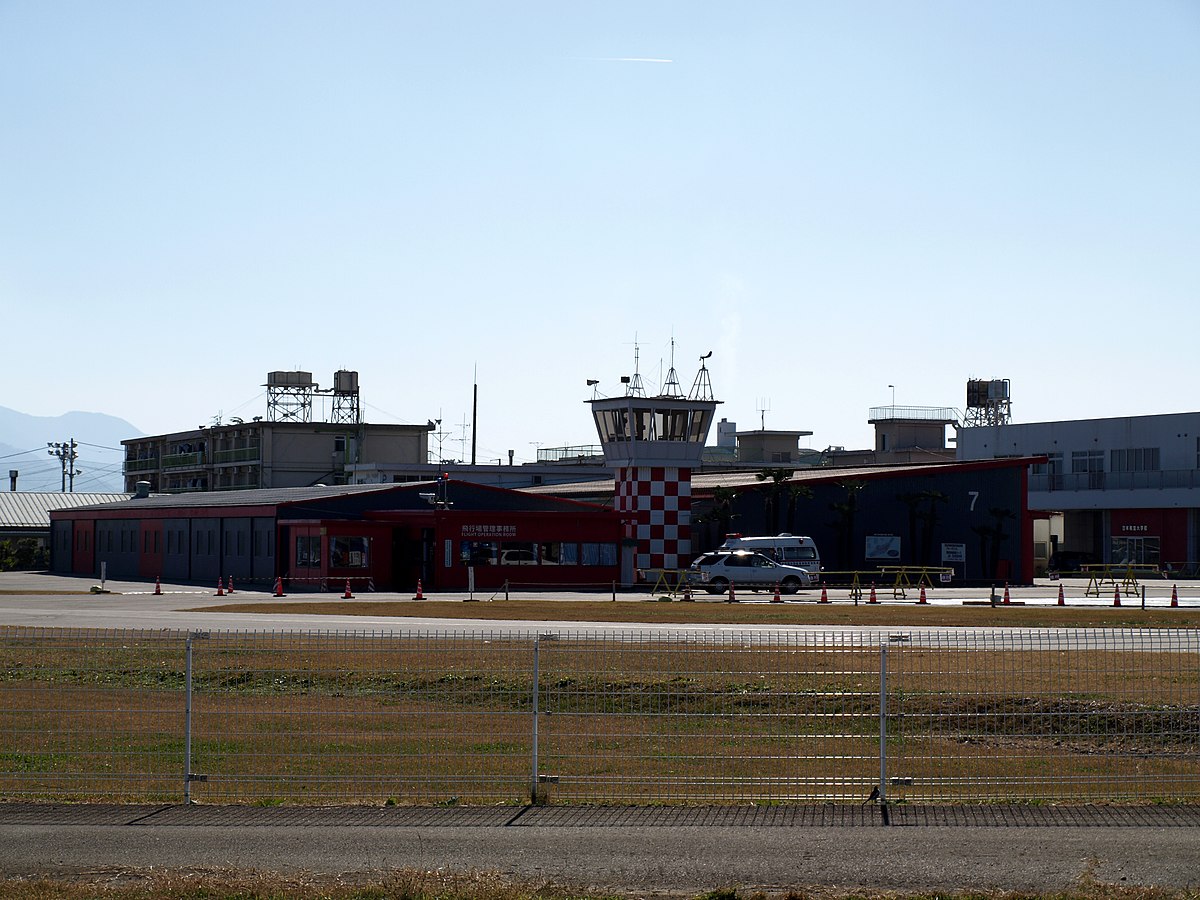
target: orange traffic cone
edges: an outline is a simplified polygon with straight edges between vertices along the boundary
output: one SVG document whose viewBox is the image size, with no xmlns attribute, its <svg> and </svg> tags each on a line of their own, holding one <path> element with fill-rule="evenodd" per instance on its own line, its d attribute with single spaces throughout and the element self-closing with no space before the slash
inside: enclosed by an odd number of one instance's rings
<svg viewBox="0 0 1200 900">
<path fill-rule="evenodd" d="M 417 600 L 423 600 L 423 592 L 422 583 L 421 579 L 418 579 L 417 584 L 416 593 L 414 599 Z"/>
<path fill-rule="evenodd" d="M 1009 587 L 1006 582 L 1003 594 L 1002 603 L 1006 605 L 1010 604 L 1010 596 Z"/>
<path fill-rule="evenodd" d="M 823 585 L 820 598 L 819 603 L 828 603 L 830 602 L 828 597 L 827 588 Z"/>
<path fill-rule="evenodd" d="M 1060 583 L 1058 594 L 1057 605 L 1061 606 L 1065 606 L 1065 600 L 1064 587 Z"/>
<path fill-rule="evenodd" d="M 343 596 L 343 599 L 353 599 L 353 595 L 351 591 L 350 581 L 347 577 L 345 584 L 345 588 Z"/>
<path fill-rule="evenodd" d="M 693 602 L 693 598 L 691 592 L 690 585 L 690 581 L 684 583 L 684 591 L 682 599 L 683 602 Z"/>
<path fill-rule="evenodd" d="M 282 576 L 277 576 L 277 577 L 274 589 L 274 597 L 281 597 L 285 596 L 283 588 Z"/>
<path fill-rule="evenodd" d="M 156 580 L 155 586 L 154 595 L 162 595 L 160 579 L 157 575 Z"/>
<path fill-rule="evenodd" d="M 870 604 L 878 604 L 875 585 L 873 582 L 872 584 L 868 602 Z"/>
<path fill-rule="evenodd" d="M 726 602 L 738 602 L 736 596 L 734 583 L 733 585 L 732 581 L 729 586 Z"/>
<path fill-rule="evenodd" d="M 777 582 L 774 587 L 774 591 L 771 603 L 779 603 L 783 602 L 780 595 L 780 590 Z"/>
<path fill-rule="evenodd" d="M 1121 607 L 1121 598 L 1120 593 L 1119 586 L 1114 587 L 1114 598 L 1113 607 Z"/>
<path fill-rule="evenodd" d="M 233 583 L 232 576 L 229 576 L 228 581 L 228 586 L 226 590 L 226 594 L 234 594 L 234 588 Z"/>
<path fill-rule="evenodd" d="M 925 587 L 921 586 L 918 602 L 918 604 L 927 604 L 927 600 Z"/>
<path fill-rule="evenodd" d="M 1178 607 L 1179 603 L 1178 604 L 1177 586 L 1173 584 L 1170 606 L 1173 607 Z"/>
<path fill-rule="evenodd" d="M 223 584 L 223 579 L 219 577 L 218 582 L 218 587 L 217 591 L 216 596 L 221 597 L 225 595 Z"/>
</svg>

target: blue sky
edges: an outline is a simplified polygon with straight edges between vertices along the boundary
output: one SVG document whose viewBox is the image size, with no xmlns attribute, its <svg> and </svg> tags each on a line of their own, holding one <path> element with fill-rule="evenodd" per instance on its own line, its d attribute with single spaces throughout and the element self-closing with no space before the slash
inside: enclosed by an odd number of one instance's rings
<svg viewBox="0 0 1200 900">
<path fill-rule="evenodd" d="M 869 407 L 892 403 L 963 407 L 968 377 L 1011 378 L 1016 421 L 1196 410 L 1194 349 L 1200 326 L 1200 3 L 1158 2 L 534 3 L 73 2 L 0 0 L 0 288 L 5 406 L 44 416 L 77 409 L 117 414 L 149 433 L 266 413 L 262 387 L 268 370 L 304 368 L 326 386 L 337 368 L 357 368 L 370 421 L 446 422 L 445 455 L 461 457 L 475 370 L 480 384 L 479 461 L 534 458 L 537 446 L 594 443 L 585 380 L 614 395 L 639 343 L 643 380 L 657 389 L 672 349 L 685 390 L 706 351 L 721 413 L 745 428 L 766 426 L 814 431 L 807 445 L 870 446 Z"/>
</svg>

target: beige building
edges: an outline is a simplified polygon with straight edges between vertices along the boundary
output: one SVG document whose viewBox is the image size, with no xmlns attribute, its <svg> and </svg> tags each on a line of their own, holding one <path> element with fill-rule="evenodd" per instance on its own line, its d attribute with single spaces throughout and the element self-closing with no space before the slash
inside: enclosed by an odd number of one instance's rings
<svg viewBox="0 0 1200 900">
<path fill-rule="evenodd" d="M 125 451 L 125 490 L 134 493 L 138 482 L 149 482 L 151 492 L 175 493 L 180 492 L 289 487 L 348 483 L 347 466 L 367 464 L 425 464 L 428 458 L 428 436 L 433 424 L 407 425 L 259 420 L 225 425 L 121 441 Z"/>
</svg>

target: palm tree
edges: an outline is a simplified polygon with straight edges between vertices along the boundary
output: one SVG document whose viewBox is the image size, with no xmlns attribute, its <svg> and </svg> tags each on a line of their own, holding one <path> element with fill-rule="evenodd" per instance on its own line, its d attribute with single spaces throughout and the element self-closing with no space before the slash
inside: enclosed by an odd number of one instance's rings
<svg viewBox="0 0 1200 900">
<path fill-rule="evenodd" d="M 764 508 L 765 529 L 771 534 L 779 533 L 779 513 L 783 498 L 789 493 L 788 481 L 794 473 L 794 470 L 782 468 L 767 468 L 755 476 L 758 481 L 763 483 L 760 489 L 765 494 Z"/>
</svg>

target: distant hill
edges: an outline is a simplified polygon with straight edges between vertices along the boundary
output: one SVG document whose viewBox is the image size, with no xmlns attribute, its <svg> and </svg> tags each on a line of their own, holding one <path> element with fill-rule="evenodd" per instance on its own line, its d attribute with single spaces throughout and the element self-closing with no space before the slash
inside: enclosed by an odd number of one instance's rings
<svg viewBox="0 0 1200 900">
<path fill-rule="evenodd" d="M 77 441 L 75 469 L 82 473 L 74 478 L 75 491 L 118 492 L 123 490 L 121 441 L 140 436 L 142 432 L 125 420 L 101 413 L 72 411 L 55 417 L 35 416 L 0 406 L 0 489 L 9 490 L 8 472 L 18 470 L 18 489 L 24 491 L 58 491 L 62 483 L 62 466 L 59 460 L 49 455 L 47 443 L 66 442 L 73 438 Z"/>
</svg>

